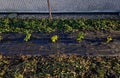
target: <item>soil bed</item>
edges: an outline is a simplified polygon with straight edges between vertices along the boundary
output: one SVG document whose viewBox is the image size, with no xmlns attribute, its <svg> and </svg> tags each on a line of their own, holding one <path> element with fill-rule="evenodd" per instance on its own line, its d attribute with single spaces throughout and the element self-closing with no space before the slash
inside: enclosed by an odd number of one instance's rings
<svg viewBox="0 0 120 78">
<path fill-rule="evenodd" d="M 120 54 L 120 20 L 116 19 L 84 19 L 86 18 L 78 19 L 55 19 L 51 20 L 47 19 L 31 18 L 18 18 L 13 16 L 15 15 L 9 15 L 8 17 L 0 18 L 0 52 L 4 55 L 47 55 L 63 53 L 66 54 L 75 54 L 85 56 L 119 56 Z M 58 39 L 56 43 L 56 39 Z"/>
<path fill-rule="evenodd" d="M 26 42 L 24 40 L 25 35 L 24 34 L 12 33 L 4 33 L 2 34 L 4 39 L 0 42 L 0 52 L 4 55 L 47 55 L 60 53 L 71 54 L 75 54 L 85 56 L 119 56 L 120 54 L 120 31 L 113 31 L 109 32 L 101 31 L 86 31 L 85 39 L 79 42 L 78 43 L 75 39 L 77 34 L 77 32 L 71 33 L 61 33 L 63 32 L 57 33 L 59 32 L 47 34 L 39 33 L 32 33 L 32 37 L 31 37 L 30 41 Z M 50 38 L 51 38 L 52 34 L 53 35 L 56 34 L 60 37 L 58 41 L 56 43 L 52 43 Z M 106 38 L 108 35 L 112 35 L 113 41 L 109 43 L 106 43 Z"/>
</svg>

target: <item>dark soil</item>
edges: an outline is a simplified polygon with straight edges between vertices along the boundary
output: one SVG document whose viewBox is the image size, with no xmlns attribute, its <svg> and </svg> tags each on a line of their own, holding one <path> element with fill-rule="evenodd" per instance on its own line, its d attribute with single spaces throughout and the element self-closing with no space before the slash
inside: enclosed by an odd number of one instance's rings
<svg viewBox="0 0 120 78">
<path fill-rule="evenodd" d="M 61 33 L 63 32 L 57 33 L 52 33 L 48 34 L 44 33 L 32 33 L 32 37 L 31 37 L 30 41 L 26 42 L 24 40 L 25 35 L 24 34 L 12 33 L 2 33 L 3 39 L 0 43 L 0 52 L 4 55 L 37 55 L 47 55 L 60 53 L 71 54 L 75 54 L 85 56 L 120 56 L 120 31 L 112 31 L 108 32 L 104 31 L 85 31 L 86 35 L 85 34 L 85 39 L 80 42 L 77 42 L 76 40 L 76 36 L 78 32 L 70 33 Z M 56 43 L 52 43 L 50 39 L 52 35 L 56 35 L 56 34 L 60 37 L 58 41 Z M 113 39 L 113 41 L 109 43 L 106 43 L 106 37 L 110 35 L 111 35 Z"/>
</svg>

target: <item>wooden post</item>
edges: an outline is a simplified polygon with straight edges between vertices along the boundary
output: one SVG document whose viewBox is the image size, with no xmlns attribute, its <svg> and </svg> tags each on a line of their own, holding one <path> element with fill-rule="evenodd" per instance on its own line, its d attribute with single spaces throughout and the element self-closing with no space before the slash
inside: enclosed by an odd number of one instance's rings
<svg viewBox="0 0 120 78">
<path fill-rule="evenodd" d="M 51 11 L 50 0 L 47 0 L 48 5 L 49 15 L 50 19 L 52 19 L 52 15 Z"/>
</svg>

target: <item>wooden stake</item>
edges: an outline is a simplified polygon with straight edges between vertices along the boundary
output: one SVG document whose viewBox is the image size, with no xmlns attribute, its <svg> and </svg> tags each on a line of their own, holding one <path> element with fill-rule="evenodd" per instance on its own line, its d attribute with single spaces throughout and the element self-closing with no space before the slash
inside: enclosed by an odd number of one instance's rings
<svg viewBox="0 0 120 78">
<path fill-rule="evenodd" d="M 52 15 L 51 11 L 50 0 L 47 0 L 48 5 L 49 15 L 50 19 L 52 19 Z"/>
</svg>

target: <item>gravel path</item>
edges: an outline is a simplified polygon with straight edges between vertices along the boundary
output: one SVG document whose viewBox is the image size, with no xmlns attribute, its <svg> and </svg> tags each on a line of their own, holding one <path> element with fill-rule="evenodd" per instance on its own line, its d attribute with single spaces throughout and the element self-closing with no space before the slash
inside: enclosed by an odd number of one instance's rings
<svg viewBox="0 0 120 78">
<path fill-rule="evenodd" d="M 58 18 L 56 19 L 63 18 L 67 18 L 65 19 L 69 18 L 76 19 L 76 18 L 80 18 L 93 19 L 120 19 L 120 16 L 116 13 L 70 13 L 72 14 L 66 13 L 59 13 L 55 14 L 51 14 L 53 15 L 53 18 Z M 25 18 L 33 18 L 38 19 L 49 18 L 49 14 L 45 14 L 44 13 L 40 14 L 11 14 L 15 17 L 24 19 Z M 0 18 L 8 17 L 11 15 L 9 14 L 0 14 Z"/>
</svg>

